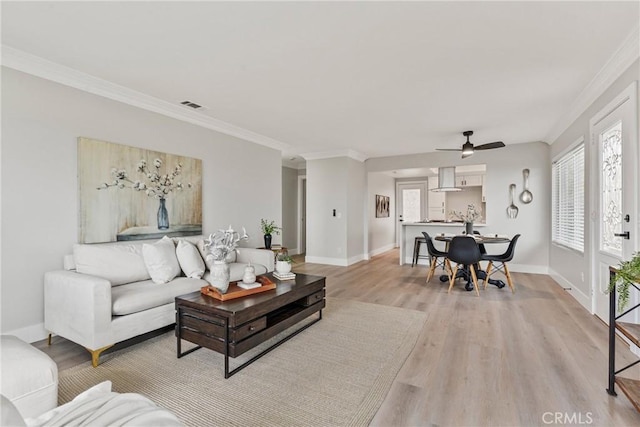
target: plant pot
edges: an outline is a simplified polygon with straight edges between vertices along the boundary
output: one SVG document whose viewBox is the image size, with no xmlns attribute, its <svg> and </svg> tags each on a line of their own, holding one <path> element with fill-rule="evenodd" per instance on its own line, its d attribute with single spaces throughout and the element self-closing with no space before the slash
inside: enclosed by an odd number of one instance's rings
<svg viewBox="0 0 640 427">
<path fill-rule="evenodd" d="M 270 234 L 265 234 L 264 236 L 264 240 L 265 248 L 267 249 L 271 249 L 272 235 Z"/>
<path fill-rule="evenodd" d="M 287 261 L 276 261 L 276 271 L 281 274 L 285 274 L 290 272 L 292 267 L 291 265 L 292 264 Z"/>
</svg>

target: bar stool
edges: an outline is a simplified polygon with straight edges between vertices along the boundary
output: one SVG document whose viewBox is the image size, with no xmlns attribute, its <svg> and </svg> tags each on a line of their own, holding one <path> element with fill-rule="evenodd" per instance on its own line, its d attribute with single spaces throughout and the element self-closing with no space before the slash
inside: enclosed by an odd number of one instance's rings
<svg viewBox="0 0 640 427">
<path fill-rule="evenodd" d="M 417 264 L 419 259 L 428 259 L 430 258 L 428 254 L 424 255 L 420 255 L 420 248 L 423 243 L 426 245 L 426 239 L 423 237 L 418 237 L 420 236 L 416 237 L 415 236 L 414 243 L 413 256 L 412 263 L 412 267 Z"/>
</svg>

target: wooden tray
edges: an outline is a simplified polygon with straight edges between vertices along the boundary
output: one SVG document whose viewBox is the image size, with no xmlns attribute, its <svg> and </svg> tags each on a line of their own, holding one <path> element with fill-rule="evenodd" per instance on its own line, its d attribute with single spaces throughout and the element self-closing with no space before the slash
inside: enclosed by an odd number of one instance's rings
<svg viewBox="0 0 640 427">
<path fill-rule="evenodd" d="M 227 293 L 223 294 L 217 289 L 209 285 L 201 288 L 201 293 L 221 301 L 225 301 L 242 297 L 271 290 L 276 288 L 276 284 L 267 277 L 263 276 L 258 276 L 255 280 L 263 285 L 260 287 L 249 289 L 244 289 L 238 286 L 239 281 L 235 281 L 230 283 Z"/>
</svg>

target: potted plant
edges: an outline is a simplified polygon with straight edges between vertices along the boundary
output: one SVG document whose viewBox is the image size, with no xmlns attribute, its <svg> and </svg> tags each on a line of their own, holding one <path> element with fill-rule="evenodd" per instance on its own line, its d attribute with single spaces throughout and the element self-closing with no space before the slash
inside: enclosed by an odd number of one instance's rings
<svg viewBox="0 0 640 427">
<path fill-rule="evenodd" d="M 612 280 L 609 285 L 608 292 L 617 291 L 619 296 L 618 299 L 618 310 L 621 311 L 625 308 L 629 301 L 629 288 L 635 283 L 640 283 L 640 251 L 633 256 L 631 260 L 621 262 Z"/>
<path fill-rule="evenodd" d="M 281 228 L 276 225 L 275 220 L 268 221 L 264 219 L 261 219 L 261 229 L 264 236 L 265 249 L 271 249 L 271 245 L 272 235 L 274 233 L 279 235 Z"/>
<path fill-rule="evenodd" d="M 291 265 L 293 261 L 291 257 L 285 252 L 280 252 L 276 257 L 276 271 L 280 274 L 285 274 L 290 272 L 292 267 Z"/>
<path fill-rule="evenodd" d="M 465 228 L 466 234 L 470 235 L 473 234 L 473 224 L 476 220 L 481 218 L 482 212 L 480 209 L 476 208 L 474 204 L 469 204 L 466 213 L 459 211 L 451 211 L 450 215 L 457 218 L 461 220 L 465 223 Z"/>
</svg>

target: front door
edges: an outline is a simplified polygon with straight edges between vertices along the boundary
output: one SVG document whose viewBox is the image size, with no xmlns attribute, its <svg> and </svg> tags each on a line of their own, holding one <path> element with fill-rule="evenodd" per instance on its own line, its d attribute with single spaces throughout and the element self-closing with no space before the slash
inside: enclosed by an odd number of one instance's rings
<svg viewBox="0 0 640 427">
<path fill-rule="evenodd" d="M 609 277 L 609 266 L 617 266 L 621 261 L 630 259 L 638 247 L 638 233 L 640 221 L 638 209 L 638 194 L 640 187 L 638 183 L 638 129 L 637 106 L 637 84 L 634 83 L 590 120 L 592 164 L 592 178 L 591 209 L 593 222 L 592 234 L 592 269 L 593 310 L 595 314 L 608 324 L 609 316 L 609 296 L 607 292 Z M 631 318 L 626 321 L 638 321 Z"/>
</svg>

